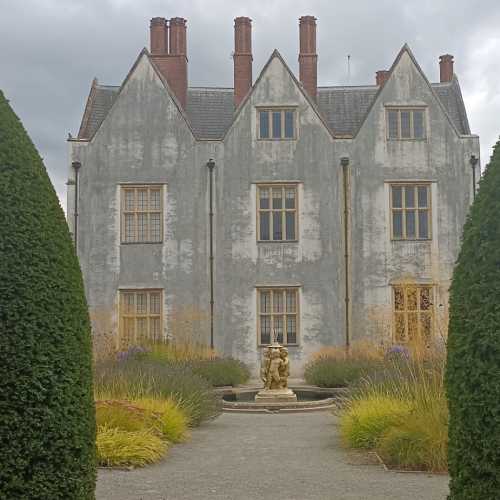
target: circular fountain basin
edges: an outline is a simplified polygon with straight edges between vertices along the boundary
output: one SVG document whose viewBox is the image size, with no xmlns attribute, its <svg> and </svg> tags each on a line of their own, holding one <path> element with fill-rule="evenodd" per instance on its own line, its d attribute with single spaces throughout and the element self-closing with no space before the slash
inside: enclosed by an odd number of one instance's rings
<svg viewBox="0 0 500 500">
<path fill-rule="evenodd" d="M 346 389 L 340 388 L 322 388 L 314 386 L 309 386 L 302 385 L 298 386 L 290 386 L 297 396 L 297 402 L 255 402 L 255 396 L 262 387 L 232 387 L 222 388 L 217 391 L 221 394 L 223 401 L 223 411 L 228 412 L 261 413 L 277 412 L 290 413 L 298 412 L 319 411 L 324 411 L 333 409 L 341 397 L 346 394 Z"/>
</svg>

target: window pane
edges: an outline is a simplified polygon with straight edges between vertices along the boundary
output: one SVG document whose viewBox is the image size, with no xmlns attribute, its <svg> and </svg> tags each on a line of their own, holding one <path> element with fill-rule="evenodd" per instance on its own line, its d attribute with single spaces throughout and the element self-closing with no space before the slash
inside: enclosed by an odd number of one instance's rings
<svg viewBox="0 0 500 500">
<path fill-rule="evenodd" d="M 160 196 L 161 191 L 158 189 L 154 189 L 150 190 L 150 209 L 153 210 L 160 210 L 161 206 L 161 194 Z"/>
<path fill-rule="evenodd" d="M 293 138 L 294 136 L 294 111 L 288 110 L 290 111 L 285 111 L 285 138 Z"/>
<path fill-rule="evenodd" d="M 135 314 L 135 295 L 131 293 L 124 293 L 122 296 L 123 313 L 126 314 Z"/>
<path fill-rule="evenodd" d="M 270 213 L 268 212 L 261 212 L 260 215 L 260 232 L 259 239 L 262 240 L 269 240 L 270 238 Z"/>
<path fill-rule="evenodd" d="M 285 216 L 286 220 L 286 240 L 294 240 L 296 239 L 295 232 L 295 212 L 286 212 Z"/>
<path fill-rule="evenodd" d="M 408 313 L 408 338 L 409 340 L 413 340 L 417 338 L 418 336 L 418 313 L 414 312 L 410 313 Z"/>
<path fill-rule="evenodd" d="M 282 207 L 282 189 L 280 188 L 274 188 L 272 191 L 273 200 L 272 205 L 273 209 L 281 209 Z"/>
<path fill-rule="evenodd" d="M 262 209 L 268 209 L 269 207 L 269 189 L 267 188 L 259 188 L 259 207 Z"/>
<path fill-rule="evenodd" d="M 144 213 L 139 213 L 137 216 L 137 241 L 142 242 L 147 241 L 147 227 L 148 215 Z"/>
<path fill-rule="evenodd" d="M 397 311 L 404 311 L 405 307 L 404 296 L 404 289 L 400 287 L 395 287 L 394 290 L 394 309 Z"/>
<path fill-rule="evenodd" d="M 274 331 L 273 332 L 274 338 L 277 342 L 282 343 L 283 343 L 283 317 L 281 316 L 275 316 L 274 319 L 273 323 L 273 327 Z"/>
<path fill-rule="evenodd" d="M 297 342 L 296 329 L 296 320 L 295 316 L 287 316 L 287 343 L 295 343 Z"/>
<path fill-rule="evenodd" d="M 403 219 L 402 212 L 400 211 L 393 211 L 393 238 L 398 239 L 402 238 L 403 236 Z"/>
<path fill-rule="evenodd" d="M 147 294 L 145 293 L 138 293 L 136 296 L 136 300 L 137 314 L 141 315 L 142 314 L 147 314 Z"/>
<path fill-rule="evenodd" d="M 427 287 L 424 287 L 420 288 L 420 309 L 423 310 L 427 310 L 431 309 L 431 289 Z"/>
<path fill-rule="evenodd" d="M 260 110 L 259 115 L 260 138 L 269 138 L 269 112 L 267 111 L 261 111 Z"/>
<path fill-rule="evenodd" d="M 395 208 L 402 208 L 402 187 L 400 186 L 392 186 L 392 206 Z"/>
<path fill-rule="evenodd" d="M 430 213 L 426 210 L 420 210 L 418 215 L 419 219 L 419 233 L 418 237 L 424 239 L 428 239 L 429 237 L 429 228 L 428 213 Z"/>
<path fill-rule="evenodd" d="M 276 112 L 272 112 L 272 137 L 275 138 L 280 138 L 282 137 L 281 130 L 281 116 L 283 114 L 279 111 L 274 111 Z"/>
<path fill-rule="evenodd" d="M 273 240 L 281 240 L 283 239 L 282 234 L 282 212 L 280 211 L 277 211 L 273 212 Z"/>
<path fill-rule="evenodd" d="M 396 313 L 395 316 L 395 341 L 398 342 L 405 342 L 406 340 L 406 322 L 404 313 Z"/>
<path fill-rule="evenodd" d="M 416 222 L 415 211 L 413 210 L 410 210 L 406 211 L 406 237 L 410 239 L 416 237 Z"/>
<path fill-rule="evenodd" d="M 260 312 L 263 313 L 269 313 L 271 312 L 270 307 L 270 294 L 269 290 L 264 292 L 260 292 Z"/>
<path fill-rule="evenodd" d="M 151 340 L 158 340 L 161 338 L 160 325 L 160 318 L 159 318 L 154 317 L 150 318 L 150 336 Z"/>
<path fill-rule="evenodd" d="M 261 316 L 260 319 L 261 336 L 260 341 L 263 344 L 270 344 L 271 342 L 271 317 L 269 316 Z"/>
<path fill-rule="evenodd" d="M 422 208 L 426 208 L 428 205 L 428 187 L 426 186 L 418 186 L 418 206 Z"/>
<path fill-rule="evenodd" d="M 148 336 L 148 318 L 146 317 L 141 317 L 137 318 L 137 339 L 140 340 L 146 339 Z"/>
<path fill-rule="evenodd" d="M 388 122 L 388 137 L 392 139 L 397 139 L 398 137 L 398 111 L 394 110 L 390 110 L 387 112 Z"/>
<path fill-rule="evenodd" d="M 281 290 L 275 290 L 277 291 L 273 291 L 273 313 L 283 313 L 284 311 L 283 295 L 283 291 Z"/>
<path fill-rule="evenodd" d="M 405 207 L 408 208 L 414 208 L 415 206 L 415 191 L 414 186 L 405 186 Z"/>
<path fill-rule="evenodd" d="M 123 318 L 123 330 L 121 333 L 121 343 L 123 347 L 127 347 L 134 342 L 135 338 L 135 318 Z"/>
<path fill-rule="evenodd" d="M 125 210 L 129 211 L 134 210 L 135 205 L 134 200 L 134 190 L 128 189 L 130 190 L 125 190 Z"/>
<path fill-rule="evenodd" d="M 154 242 L 158 242 L 161 241 L 161 227 L 160 214 L 158 213 L 154 213 L 150 215 L 150 240 Z"/>
<path fill-rule="evenodd" d="M 135 239 L 135 216 L 132 214 L 125 214 L 124 224 L 125 226 L 125 238 L 124 238 L 126 242 L 133 242 Z"/>
<path fill-rule="evenodd" d="M 420 328 L 421 334 L 425 340 L 430 340 L 432 335 L 432 317 L 430 313 L 422 313 L 420 317 Z"/>
<path fill-rule="evenodd" d="M 150 314 L 160 314 L 160 306 L 161 308 L 160 299 L 160 294 L 158 293 L 151 293 L 150 296 Z"/>
<path fill-rule="evenodd" d="M 295 313 L 296 311 L 296 291 L 294 290 L 287 290 L 286 295 L 286 311 L 289 313 Z"/>
<path fill-rule="evenodd" d="M 403 111 L 403 109 L 400 113 L 401 121 L 401 138 L 405 139 L 406 138 L 411 138 L 410 119 L 410 111 Z"/>
<path fill-rule="evenodd" d="M 287 188 L 285 191 L 285 208 L 290 209 L 291 209 L 295 208 L 295 204 L 296 192 L 295 188 Z"/>
<path fill-rule="evenodd" d="M 413 287 L 408 287 L 407 292 L 407 310 L 413 311 L 417 310 L 417 288 Z"/>
<path fill-rule="evenodd" d="M 421 139 L 425 137 L 424 126 L 424 113 L 423 111 L 415 110 L 417 111 L 413 111 L 413 118 L 414 134 L 414 138 L 419 139 Z"/>
<path fill-rule="evenodd" d="M 137 190 L 137 210 L 147 210 L 148 206 L 148 193 L 147 189 L 139 189 L 141 190 Z"/>
</svg>

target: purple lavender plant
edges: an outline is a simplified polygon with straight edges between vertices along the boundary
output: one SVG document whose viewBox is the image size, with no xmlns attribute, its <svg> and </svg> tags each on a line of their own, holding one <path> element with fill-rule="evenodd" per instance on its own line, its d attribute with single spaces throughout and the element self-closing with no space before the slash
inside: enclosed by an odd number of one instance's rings
<svg viewBox="0 0 500 500">
<path fill-rule="evenodd" d="M 123 362 L 135 359 L 139 359 L 141 358 L 150 352 L 150 349 L 140 346 L 130 346 L 127 350 L 118 352 L 117 355 L 117 362 Z"/>
<path fill-rule="evenodd" d="M 388 348 L 385 354 L 385 359 L 390 361 L 409 360 L 410 358 L 410 353 L 408 349 L 404 346 L 400 345 L 393 345 Z"/>
</svg>

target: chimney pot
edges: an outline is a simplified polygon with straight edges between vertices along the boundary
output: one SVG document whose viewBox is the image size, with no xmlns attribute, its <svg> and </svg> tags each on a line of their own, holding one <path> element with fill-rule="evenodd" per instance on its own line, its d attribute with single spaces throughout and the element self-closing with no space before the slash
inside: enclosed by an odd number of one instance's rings
<svg viewBox="0 0 500 500">
<path fill-rule="evenodd" d="M 383 86 L 389 77 L 390 72 L 387 70 L 380 70 L 376 72 L 376 85 L 379 86 Z"/>
<path fill-rule="evenodd" d="M 236 107 L 240 104 L 252 86 L 252 60 L 253 62 L 251 39 L 251 19 L 247 17 L 238 17 L 234 19 L 234 53 L 233 57 L 234 65 L 234 102 Z"/>
<path fill-rule="evenodd" d="M 161 17 L 153 17 L 150 22 L 150 48 L 151 54 L 166 54 L 168 51 L 168 31 L 167 22 L 165 18 Z"/>
<path fill-rule="evenodd" d="M 451 82 L 453 78 L 454 72 L 454 59 L 453 55 L 447 54 L 439 56 L 440 74 L 440 82 Z"/>
<path fill-rule="evenodd" d="M 317 63 L 316 42 L 316 18 L 313 16 L 302 16 L 299 20 L 299 44 L 300 48 L 299 55 L 299 78 L 302 84 L 312 99 L 316 101 L 317 93 Z"/>
</svg>

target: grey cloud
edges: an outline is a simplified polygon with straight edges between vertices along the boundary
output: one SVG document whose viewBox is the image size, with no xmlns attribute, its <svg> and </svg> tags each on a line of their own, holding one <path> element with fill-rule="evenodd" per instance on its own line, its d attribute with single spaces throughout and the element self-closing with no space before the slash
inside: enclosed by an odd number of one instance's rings
<svg viewBox="0 0 500 500">
<path fill-rule="evenodd" d="M 189 85 L 232 86 L 233 17 L 246 14 L 253 19 L 254 79 L 275 47 L 280 51 L 292 69 L 297 73 L 298 23 L 299 15 L 312 14 L 318 18 L 319 85 L 374 83 L 375 70 L 389 68 L 402 45 L 407 41 L 430 81 L 438 81 L 438 55 L 448 52 L 455 55 L 456 71 L 459 76 L 473 132 L 481 136 L 483 166 L 488 159 L 490 149 L 500 133 L 500 125 L 496 117 L 500 116 L 500 41 L 495 31 L 500 23 L 500 5 L 494 0 L 484 0 L 479 9 L 476 2 L 446 0 L 438 1 L 401 2 L 396 0 L 335 2 L 331 1 L 243 0 L 211 0 L 176 1 L 144 0 L 0 0 L 0 87 L 10 100 L 42 155 L 55 187 L 63 202 L 67 172 L 67 150 L 65 141 L 68 132 L 77 133 L 92 78 L 96 75 L 101 83 L 120 84 L 142 47 L 148 45 L 149 18 L 156 16 L 180 16 L 188 18 Z M 351 55 L 350 80 L 347 76 L 347 54 Z"/>
</svg>

